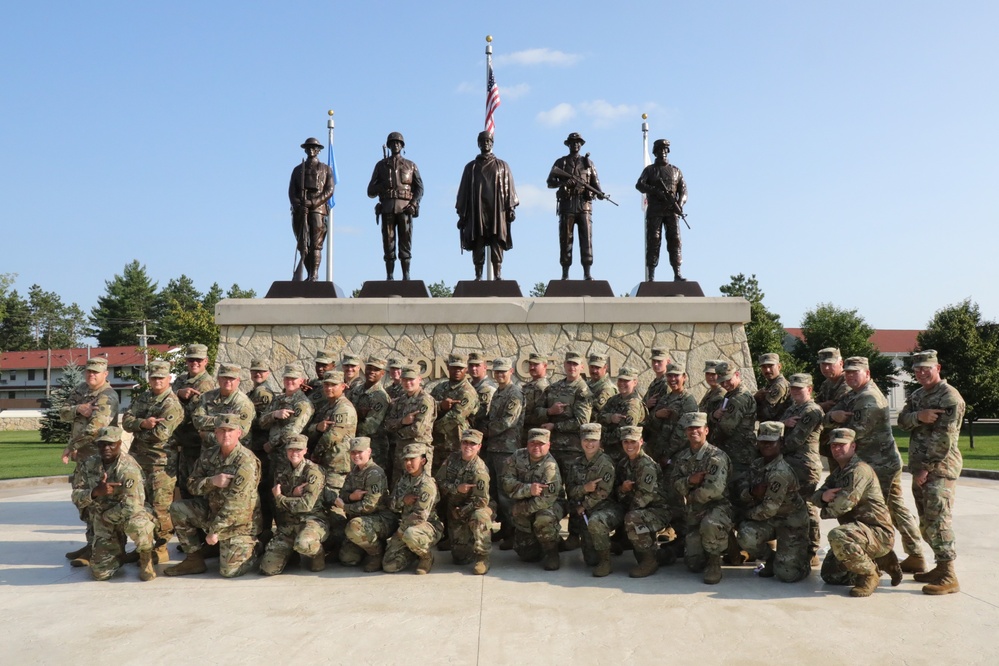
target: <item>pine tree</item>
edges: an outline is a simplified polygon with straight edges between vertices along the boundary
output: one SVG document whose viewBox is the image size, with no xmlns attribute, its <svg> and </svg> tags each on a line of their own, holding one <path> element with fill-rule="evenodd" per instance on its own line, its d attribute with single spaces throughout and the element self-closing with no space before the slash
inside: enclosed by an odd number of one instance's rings
<svg viewBox="0 0 999 666">
<path fill-rule="evenodd" d="M 134 260 L 125 266 L 123 273 L 106 282 L 106 293 L 98 299 L 98 304 L 92 308 L 90 318 L 92 326 L 90 334 L 97 339 L 100 346 L 137 346 L 138 336 L 142 331 L 142 320 L 151 321 L 155 320 L 160 300 L 157 295 L 157 284 L 151 281 L 144 266 Z"/>
<path fill-rule="evenodd" d="M 71 363 L 65 367 L 58 386 L 52 390 L 41 420 L 40 436 L 45 443 L 68 443 L 71 431 L 71 423 L 61 421 L 59 414 L 60 410 L 76 387 L 83 381 L 83 369 L 78 365 Z"/>
</svg>

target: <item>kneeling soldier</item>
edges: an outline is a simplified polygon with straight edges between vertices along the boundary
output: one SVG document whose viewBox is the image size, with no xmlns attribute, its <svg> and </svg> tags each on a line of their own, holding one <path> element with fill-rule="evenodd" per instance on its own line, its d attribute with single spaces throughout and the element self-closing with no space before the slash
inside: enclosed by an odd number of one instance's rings
<svg viewBox="0 0 999 666">
<path fill-rule="evenodd" d="M 451 453 L 437 472 L 436 481 L 443 500 L 448 518 L 447 528 L 450 541 L 452 558 L 455 564 L 466 564 L 475 559 L 473 573 L 480 575 L 487 573 L 490 567 L 491 533 L 492 513 L 489 506 L 490 496 L 490 478 L 486 463 L 479 456 L 484 433 L 473 429 L 465 429 L 460 437 L 460 451 Z"/>
<path fill-rule="evenodd" d="M 567 494 L 569 501 L 569 519 L 584 522 L 582 545 L 584 561 L 588 566 L 595 566 L 592 576 L 603 577 L 611 572 L 610 550 L 611 546 L 610 536 L 612 531 L 621 528 L 625 511 L 611 498 L 615 483 L 615 466 L 613 460 L 601 447 L 601 436 L 602 426 L 598 424 L 584 424 L 580 429 L 583 458 L 571 471 L 572 477 L 567 484 Z"/>
<path fill-rule="evenodd" d="M 351 440 L 350 450 L 351 468 L 333 506 L 344 511 L 347 521 L 344 531 L 345 540 L 340 548 L 339 561 L 348 567 L 361 564 L 364 572 L 374 572 L 382 569 L 385 541 L 396 530 L 397 518 L 389 508 L 388 481 L 384 470 L 371 460 L 371 440 L 366 437 L 356 437 Z"/>
<path fill-rule="evenodd" d="M 383 570 L 388 573 L 399 572 L 417 560 L 416 574 L 424 575 L 430 572 L 434 561 L 433 550 L 443 533 L 443 526 L 436 513 L 438 498 L 437 486 L 430 474 L 426 449 L 423 444 L 410 444 L 405 447 L 402 455 L 405 473 L 396 486 L 390 499 L 389 508 L 399 517 L 398 528 L 388 541 L 383 562 Z"/>
<path fill-rule="evenodd" d="M 560 566 L 558 547 L 559 523 L 564 514 L 558 499 L 562 491 L 562 480 L 557 463 L 550 453 L 550 431 L 543 428 L 536 428 L 529 431 L 526 449 L 519 449 L 510 458 L 503 472 L 501 480 L 504 490 L 514 503 L 511 512 L 514 524 L 514 548 L 521 560 L 535 562 L 543 558 L 544 570 L 557 570 Z"/>
<path fill-rule="evenodd" d="M 638 426 L 627 426 L 620 429 L 621 443 L 624 455 L 617 468 L 617 496 L 625 511 L 624 524 L 627 536 L 633 547 L 638 564 L 628 572 L 630 577 L 637 578 L 649 576 L 658 571 L 657 546 L 657 534 L 667 526 L 670 518 L 661 466 L 643 451 L 642 428 Z"/>
</svg>

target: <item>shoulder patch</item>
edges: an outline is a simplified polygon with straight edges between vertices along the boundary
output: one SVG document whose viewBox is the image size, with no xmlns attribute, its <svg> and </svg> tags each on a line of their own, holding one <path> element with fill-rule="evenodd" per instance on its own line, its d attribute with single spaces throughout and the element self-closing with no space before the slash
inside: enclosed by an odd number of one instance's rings
<svg viewBox="0 0 999 666">
<path fill-rule="evenodd" d="M 423 503 L 429 502 L 430 496 L 429 492 L 425 491 L 421 493 L 420 497 L 420 501 Z"/>
</svg>

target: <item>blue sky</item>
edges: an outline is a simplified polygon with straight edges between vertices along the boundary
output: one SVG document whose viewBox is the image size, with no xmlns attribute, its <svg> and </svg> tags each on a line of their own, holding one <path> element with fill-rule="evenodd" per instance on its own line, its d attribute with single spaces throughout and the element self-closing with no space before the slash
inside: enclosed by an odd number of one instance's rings
<svg viewBox="0 0 999 666">
<path fill-rule="evenodd" d="M 365 189 L 388 132 L 401 131 L 427 190 L 415 226 L 413 278 L 452 284 L 472 276 L 471 255 L 459 254 L 454 199 L 462 168 L 477 153 L 475 138 L 483 123 L 486 34 L 493 36 L 495 74 L 501 90 L 495 152 L 511 165 L 521 201 L 503 276 L 518 280 L 523 291 L 559 276 L 555 195 L 543 182 L 569 131 L 582 133 L 605 190 L 621 204 L 594 203 L 595 277 L 609 280 L 616 294 L 630 291 L 643 277 L 642 211 L 634 184 L 642 168 L 641 113 L 649 113 L 650 137 L 671 139 L 671 160 L 685 172 L 691 231 L 684 230 L 684 273 L 714 296 L 733 273 L 756 273 L 771 308 L 791 327 L 820 302 L 856 309 L 877 328 L 919 328 L 940 308 L 970 296 L 988 318 L 999 319 L 996 261 L 997 181 L 999 69 L 999 5 L 989 2 L 837 2 L 574 2 L 327 3 L 323 2 L 17 3 L 3 10 L 0 25 L 0 158 L 2 245 L 0 272 L 14 272 L 22 294 L 34 282 L 89 311 L 111 277 L 136 258 L 161 285 L 184 272 L 204 291 L 213 282 L 265 291 L 273 280 L 290 278 L 294 251 L 287 200 L 287 182 L 308 135 L 326 142 L 326 111 L 335 109 L 335 147 L 341 177 L 334 217 L 334 280 L 347 292 L 384 274 L 379 233 Z"/>
</svg>

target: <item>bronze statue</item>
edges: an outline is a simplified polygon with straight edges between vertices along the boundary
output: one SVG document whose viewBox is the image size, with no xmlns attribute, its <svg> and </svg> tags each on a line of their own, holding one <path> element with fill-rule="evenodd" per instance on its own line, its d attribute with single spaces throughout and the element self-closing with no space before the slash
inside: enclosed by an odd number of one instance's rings
<svg viewBox="0 0 999 666">
<path fill-rule="evenodd" d="M 330 210 L 328 203 L 334 192 L 333 174 L 331 168 L 317 159 L 324 147 L 316 138 L 309 138 L 300 146 L 305 150 L 307 157 L 293 170 L 289 186 L 289 197 L 292 209 L 292 221 L 299 257 L 295 270 L 294 281 L 301 281 L 303 264 L 309 281 L 317 281 L 326 231 L 326 223 Z"/>
<path fill-rule="evenodd" d="M 496 279 L 501 279 L 501 268 L 504 251 L 512 248 L 511 225 L 515 218 L 515 209 L 519 202 L 509 164 L 491 154 L 494 141 L 492 133 L 484 131 L 478 134 L 479 155 L 465 166 L 457 194 L 456 207 L 462 249 L 472 251 L 476 280 L 481 280 L 486 247 L 490 247 L 492 263 Z"/>
<path fill-rule="evenodd" d="M 379 203 L 375 205 L 376 225 L 380 215 L 387 280 L 393 280 L 396 255 L 396 244 L 398 238 L 398 256 L 401 264 L 403 280 L 409 280 L 412 242 L 412 219 L 419 216 L 419 205 L 424 191 L 422 179 L 415 163 L 400 156 L 405 144 L 402 133 L 392 132 L 387 137 L 386 146 L 391 155 L 386 155 L 375 166 L 367 191 L 368 198 L 379 197 Z"/>
<path fill-rule="evenodd" d="M 580 150 L 585 141 L 577 132 L 569 133 L 564 143 L 569 149 L 569 154 L 556 160 L 547 179 L 548 188 L 557 189 L 557 211 L 559 222 L 560 263 L 562 267 L 562 279 L 567 281 L 572 259 L 574 230 L 578 225 L 579 233 L 580 259 L 584 272 L 584 279 L 592 280 L 590 272 L 593 261 L 593 245 L 591 211 L 593 198 L 606 199 L 600 187 L 596 170 L 588 154 L 580 156 Z"/>
<path fill-rule="evenodd" d="M 654 273 L 659 261 L 663 225 L 666 230 L 667 249 L 671 266 L 674 272 L 674 281 L 685 281 L 680 272 L 680 266 L 682 262 L 679 218 L 684 216 L 683 207 L 687 199 L 687 189 L 680 169 L 668 162 L 669 142 L 666 138 L 654 141 L 653 152 L 656 158 L 653 164 L 645 167 L 636 185 L 636 189 L 647 195 L 648 203 L 646 214 L 646 264 L 649 282 L 654 280 Z"/>
</svg>

